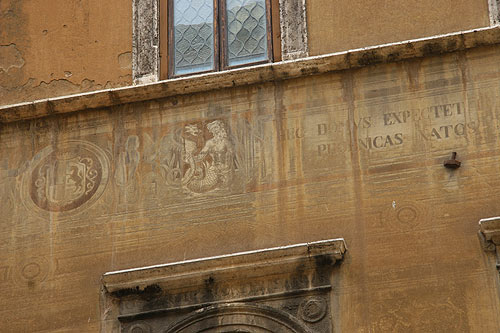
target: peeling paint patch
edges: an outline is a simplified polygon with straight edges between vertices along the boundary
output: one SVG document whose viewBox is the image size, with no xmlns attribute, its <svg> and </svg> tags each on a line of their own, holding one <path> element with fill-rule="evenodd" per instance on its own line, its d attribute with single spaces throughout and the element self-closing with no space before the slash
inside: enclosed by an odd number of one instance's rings
<svg viewBox="0 0 500 333">
<path fill-rule="evenodd" d="M 78 83 L 71 82 L 70 80 L 64 78 L 58 79 L 51 79 L 49 82 L 43 81 L 36 85 L 37 79 L 33 78 L 28 79 L 27 82 L 21 85 L 10 88 L 0 85 L 0 105 L 5 104 L 5 105 L 19 103 L 28 100 L 39 100 L 51 97 L 55 97 L 67 94 L 83 93 L 103 89 L 108 89 L 130 85 L 132 79 L 130 74 L 128 75 L 120 76 L 118 81 L 116 82 L 107 81 L 105 84 L 97 83 L 93 80 L 85 79 Z"/>
<path fill-rule="evenodd" d="M 121 69 L 131 69 L 132 67 L 132 53 L 130 52 L 125 52 L 118 55 L 118 62 Z"/>
<path fill-rule="evenodd" d="M 25 62 L 21 54 L 17 48 L 15 44 L 10 44 L 8 45 L 0 45 L 0 71 L 8 72 L 12 68 L 20 68 L 24 66 Z"/>
</svg>

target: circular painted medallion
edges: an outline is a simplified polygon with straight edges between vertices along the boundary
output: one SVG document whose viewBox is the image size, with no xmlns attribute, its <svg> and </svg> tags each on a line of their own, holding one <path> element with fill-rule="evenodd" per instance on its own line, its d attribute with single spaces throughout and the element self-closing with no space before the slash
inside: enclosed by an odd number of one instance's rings
<svg viewBox="0 0 500 333">
<path fill-rule="evenodd" d="M 81 141 L 68 141 L 59 144 L 55 147 L 51 146 L 45 148 L 34 158 L 29 171 L 23 179 L 23 198 L 28 205 L 38 210 L 49 212 L 74 212 L 79 208 L 87 207 L 98 199 L 104 190 L 108 180 L 109 161 L 104 151 L 92 143 Z"/>
</svg>

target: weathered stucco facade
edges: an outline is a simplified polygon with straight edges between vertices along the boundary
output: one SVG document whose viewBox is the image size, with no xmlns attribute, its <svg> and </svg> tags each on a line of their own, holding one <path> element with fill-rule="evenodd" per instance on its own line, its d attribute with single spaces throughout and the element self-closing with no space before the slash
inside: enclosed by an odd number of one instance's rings
<svg viewBox="0 0 500 333">
<path fill-rule="evenodd" d="M 77 93 L 131 85 L 135 78 L 135 83 L 145 83 L 157 81 L 159 72 L 159 7 L 156 0 L 73 0 L 41 1 L 3 0 L 0 6 L 0 106 Z M 497 0 L 425 1 L 394 0 L 381 4 L 366 0 L 348 1 L 334 1 L 279 0 L 280 8 L 282 47 L 282 59 L 286 60 L 370 46 L 488 26 L 493 19 L 490 14 L 497 11 Z M 495 8 L 488 11 L 488 3 Z"/>
<path fill-rule="evenodd" d="M 130 1 L 70 0 L 42 1 L 2 0 L 0 6 L 0 105 L 11 104 L 82 92 L 129 85 L 132 83 L 131 69 L 132 65 L 132 6 Z"/>
<path fill-rule="evenodd" d="M 0 306 L 1 332 L 198 332 L 205 328 L 209 332 L 496 332 L 500 330 L 499 276 L 496 263 L 499 229 L 497 220 L 478 220 L 500 215 L 500 178 L 498 170 L 500 135 L 500 27 L 489 27 L 441 36 L 197 76 L 0 107 Z M 48 67 L 66 64 L 82 77 L 110 86 L 132 83 L 132 3 L 115 4 L 123 16 L 111 18 L 127 29 L 108 37 L 110 44 L 99 59 L 100 49 L 87 43 L 94 38 L 89 31 L 75 48 L 79 58 L 45 60 L 33 52 L 56 52 L 45 44 L 34 47 L 32 28 L 55 22 L 26 23 L 26 32 L 1 29 L 0 38 L 25 33 L 25 40 L 0 42 L 11 55 L 0 57 L 0 76 L 17 80 L 15 93 L 2 87 L 7 103 L 70 93 L 65 87 L 35 93 L 21 84 L 26 77 L 46 78 Z M 311 0 L 306 7 L 307 31 L 298 28 L 295 34 L 308 34 L 307 53 L 318 54 L 337 50 L 322 50 L 315 40 L 323 35 L 311 22 L 322 19 Z M 477 12 L 464 22 L 466 29 L 489 25 L 488 1 L 457 3 Z M 10 1 L 1 14 L 36 12 L 38 3 Z M 445 33 L 454 26 L 440 26 L 402 36 L 423 37 L 429 32 Z M 79 30 L 90 26 L 93 19 L 107 25 L 98 13 L 77 26 Z M 443 166 L 455 151 L 460 166 L 454 169 Z M 116 56 L 128 51 L 126 70 Z M 71 17 L 77 10 L 68 8 L 70 1 L 60 5 Z M 94 9 L 105 4 L 81 1 Z M 373 44 L 392 41 L 377 36 Z M 27 64 L 46 61 L 46 67 Z M 89 69 L 87 62 L 103 67 Z"/>
</svg>

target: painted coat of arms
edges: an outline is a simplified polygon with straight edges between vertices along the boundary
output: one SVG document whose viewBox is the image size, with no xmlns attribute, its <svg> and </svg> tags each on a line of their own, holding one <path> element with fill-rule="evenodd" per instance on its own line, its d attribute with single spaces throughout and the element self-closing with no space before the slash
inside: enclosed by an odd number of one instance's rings
<svg viewBox="0 0 500 333">
<path fill-rule="evenodd" d="M 28 207 L 32 205 L 44 211 L 57 212 L 68 212 L 96 199 L 102 193 L 107 177 L 107 158 L 96 146 L 85 142 L 66 142 L 57 147 L 48 147 L 39 153 L 30 169 L 29 175 L 23 180 L 24 190 L 29 193 Z"/>
<path fill-rule="evenodd" d="M 98 173 L 93 164 L 93 160 L 88 158 L 80 158 L 75 155 L 67 159 L 56 160 L 48 163 L 39 168 L 34 182 L 36 190 L 33 200 L 43 207 L 53 211 L 55 207 L 65 208 L 69 207 L 73 202 L 77 202 L 79 198 L 87 195 L 95 189 Z"/>
</svg>

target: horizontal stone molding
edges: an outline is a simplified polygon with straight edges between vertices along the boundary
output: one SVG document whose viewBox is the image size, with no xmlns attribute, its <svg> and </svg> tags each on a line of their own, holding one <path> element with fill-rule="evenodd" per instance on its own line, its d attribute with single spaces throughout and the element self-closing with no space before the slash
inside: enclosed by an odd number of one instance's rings
<svg viewBox="0 0 500 333">
<path fill-rule="evenodd" d="M 283 80 L 336 71 L 358 68 L 375 64 L 395 62 L 408 59 L 426 57 L 445 53 L 461 51 L 481 46 L 494 45 L 500 43 L 500 27 L 496 26 L 467 31 L 463 31 L 454 33 L 375 46 L 307 58 L 253 66 L 226 71 L 203 74 L 129 87 L 110 89 L 19 104 L 0 107 L 0 123 L 4 123 L 53 115 L 119 105 L 128 103 L 144 101 L 181 95 L 273 81 Z"/>
<path fill-rule="evenodd" d="M 342 260 L 346 249 L 344 239 L 334 239 L 265 249 L 199 259 L 189 260 L 166 264 L 118 271 L 105 273 L 102 278 L 103 284 L 109 294 L 124 289 L 142 290 L 152 285 L 159 285 L 166 286 L 170 289 L 204 284 L 207 279 L 232 279 L 240 277 L 253 278 L 278 272 L 282 274 L 295 270 L 299 264 L 304 269 L 311 267 L 319 260 L 332 265 L 338 260 Z"/>
</svg>

